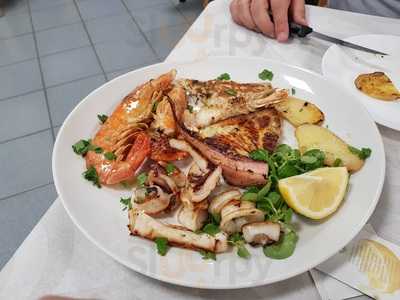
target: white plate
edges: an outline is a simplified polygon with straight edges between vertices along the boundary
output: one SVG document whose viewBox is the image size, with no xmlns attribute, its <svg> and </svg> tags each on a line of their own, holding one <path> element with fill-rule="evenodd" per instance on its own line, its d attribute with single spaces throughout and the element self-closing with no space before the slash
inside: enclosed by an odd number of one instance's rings
<svg viewBox="0 0 400 300">
<path fill-rule="evenodd" d="M 388 74 L 400 90 L 400 36 L 384 35 L 361 35 L 345 39 L 347 41 L 377 50 L 389 54 L 389 56 L 382 56 L 372 54 L 334 45 L 327 50 L 322 60 L 322 71 L 325 76 L 336 82 L 342 87 L 349 90 L 350 94 L 364 105 L 370 113 L 375 121 L 378 123 L 396 130 L 400 130 L 400 100 L 390 102 L 378 100 L 370 97 L 364 94 L 357 89 L 354 84 L 355 78 L 360 74 L 378 71 L 382 71 Z"/>
<path fill-rule="evenodd" d="M 90 94 L 71 112 L 60 130 L 54 147 L 53 158 L 53 171 L 56 188 L 68 213 L 74 222 L 91 241 L 116 260 L 134 270 L 160 280 L 180 285 L 203 288 L 238 288 L 262 285 L 282 280 L 306 271 L 332 256 L 350 241 L 364 225 L 373 211 L 379 198 L 384 180 L 385 164 L 384 150 L 381 138 L 375 124 L 363 107 L 348 94 L 315 73 L 274 61 L 257 58 L 211 57 L 206 60 L 180 65 L 164 63 L 154 65 L 128 73 L 107 83 Z M 139 84 L 171 69 L 178 69 L 178 77 L 186 77 L 206 80 L 217 77 L 221 73 L 228 72 L 234 80 L 242 82 L 259 82 L 258 74 L 264 67 L 274 72 L 273 85 L 283 87 L 295 87 L 297 96 L 314 102 L 324 111 L 329 128 L 356 147 L 366 146 L 372 148 L 372 156 L 360 172 L 351 177 L 351 186 L 346 199 L 337 213 L 323 222 L 314 222 L 298 217 L 296 222 L 299 227 L 299 242 L 293 255 L 285 260 L 272 260 L 265 257 L 260 248 L 251 249 L 252 257 L 248 260 L 241 259 L 233 252 L 219 255 L 216 262 L 202 260 L 197 252 L 176 248 L 172 248 L 164 258 L 156 254 L 154 243 L 137 237 L 129 236 L 126 226 L 128 222 L 126 212 L 122 212 L 118 197 L 130 195 L 128 191 L 104 187 L 99 189 L 83 179 L 81 174 L 85 169 L 84 160 L 72 152 L 71 145 L 82 138 L 88 138 L 94 134 L 99 127 L 96 115 L 100 113 L 110 114 L 114 108 L 126 94 Z M 291 125 L 285 124 L 283 141 L 295 145 Z"/>
</svg>

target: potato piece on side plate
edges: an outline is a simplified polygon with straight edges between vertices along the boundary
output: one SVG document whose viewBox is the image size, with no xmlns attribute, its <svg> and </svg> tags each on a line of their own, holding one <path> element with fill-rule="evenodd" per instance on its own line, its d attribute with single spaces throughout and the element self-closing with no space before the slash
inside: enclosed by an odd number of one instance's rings
<svg viewBox="0 0 400 300">
<path fill-rule="evenodd" d="M 275 109 L 281 114 L 281 116 L 291 123 L 293 126 L 297 127 L 303 124 L 318 124 L 322 123 L 324 119 L 324 115 L 322 111 L 315 105 L 309 102 L 293 97 L 288 97 L 287 99 L 281 102 L 274 105 Z"/>
<path fill-rule="evenodd" d="M 335 159 L 340 159 L 343 165 L 351 172 L 355 172 L 362 168 L 364 161 L 355 154 L 350 151 L 348 144 L 329 130 L 327 128 L 315 125 L 305 124 L 296 128 L 295 134 L 299 147 L 300 152 L 303 153 L 312 149 L 319 149 L 325 153 L 325 164 L 329 166 L 334 166 Z"/>
<path fill-rule="evenodd" d="M 392 101 L 400 99 L 400 92 L 394 85 L 390 79 L 385 73 L 381 72 L 373 72 L 375 73 L 363 74 L 359 75 L 354 81 L 355 85 L 360 91 L 369 96 L 378 99 L 386 101 Z"/>
</svg>

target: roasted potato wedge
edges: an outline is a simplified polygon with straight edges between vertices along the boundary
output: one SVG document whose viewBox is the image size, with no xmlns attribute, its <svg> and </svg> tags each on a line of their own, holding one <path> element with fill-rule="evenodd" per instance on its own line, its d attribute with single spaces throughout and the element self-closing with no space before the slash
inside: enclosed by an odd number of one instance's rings
<svg viewBox="0 0 400 300">
<path fill-rule="evenodd" d="M 324 119 L 324 115 L 320 109 L 315 105 L 309 102 L 293 97 L 288 97 L 287 99 L 279 103 L 274 105 L 275 109 L 279 112 L 281 116 L 291 123 L 293 126 L 297 127 L 303 124 L 318 124 L 322 123 Z"/>
<path fill-rule="evenodd" d="M 369 96 L 378 99 L 386 101 L 392 101 L 400 99 L 400 92 L 394 85 L 390 79 L 385 73 L 381 72 L 373 72 L 375 73 L 363 74 L 359 75 L 355 80 L 355 85 L 360 91 Z"/>
<path fill-rule="evenodd" d="M 314 149 L 319 149 L 325 153 L 325 164 L 329 166 L 333 166 L 336 159 L 340 159 L 343 166 L 347 167 L 349 172 L 355 172 L 362 168 L 364 161 L 355 154 L 350 151 L 348 144 L 329 130 L 327 128 L 315 125 L 305 124 L 296 128 L 295 134 L 299 147 L 300 152 L 304 153 L 309 150 Z"/>
</svg>

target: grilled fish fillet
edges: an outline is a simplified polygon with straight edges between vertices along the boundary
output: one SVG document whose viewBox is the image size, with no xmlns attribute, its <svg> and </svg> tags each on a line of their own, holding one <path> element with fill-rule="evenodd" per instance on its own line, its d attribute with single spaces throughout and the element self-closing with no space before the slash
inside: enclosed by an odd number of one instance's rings
<svg viewBox="0 0 400 300">
<path fill-rule="evenodd" d="M 175 82 L 184 88 L 188 97 L 188 109 L 185 110 L 183 116 L 183 122 L 186 128 L 196 132 L 200 129 L 219 121 L 232 117 L 253 112 L 263 107 L 266 107 L 272 104 L 278 103 L 288 97 L 288 91 L 284 89 L 274 89 L 270 83 L 239 83 L 232 81 L 213 80 L 207 81 L 201 81 L 188 79 L 185 79 Z"/>
<path fill-rule="evenodd" d="M 224 120 L 204 128 L 199 131 L 199 136 L 206 144 L 218 149 L 225 154 L 230 155 L 242 155 L 247 156 L 252 151 L 262 148 L 272 151 L 275 149 L 281 134 L 281 120 L 277 111 L 273 108 L 269 108 L 263 110 L 244 115 L 242 115 Z"/>
</svg>

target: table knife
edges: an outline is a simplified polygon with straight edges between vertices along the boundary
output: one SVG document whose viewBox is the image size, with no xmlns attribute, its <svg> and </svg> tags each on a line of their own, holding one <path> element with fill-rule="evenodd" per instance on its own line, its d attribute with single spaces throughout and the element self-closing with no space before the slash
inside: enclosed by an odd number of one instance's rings
<svg viewBox="0 0 400 300">
<path fill-rule="evenodd" d="M 320 39 L 339 45 L 366 52 L 374 54 L 383 55 L 388 55 L 388 54 L 352 43 L 336 38 L 327 35 L 314 31 L 311 27 L 291 22 L 289 25 L 291 35 L 294 35 L 298 37 L 303 38 L 307 36 L 309 36 Z"/>
</svg>

